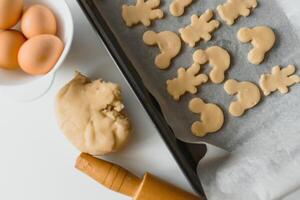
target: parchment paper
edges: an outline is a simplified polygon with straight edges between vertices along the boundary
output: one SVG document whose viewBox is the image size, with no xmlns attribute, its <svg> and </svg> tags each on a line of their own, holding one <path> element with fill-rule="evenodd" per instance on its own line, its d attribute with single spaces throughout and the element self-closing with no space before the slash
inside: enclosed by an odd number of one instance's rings
<svg viewBox="0 0 300 200">
<path fill-rule="evenodd" d="M 179 56 L 174 59 L 171 67 L 167 70 L 160 70 L 155 67 L 154 62 L 155 57 L 159 52 L 158 48 L 146 46 L 142 40 L 143 33 L 147 30 L 154 30 L 158 32 L 168 30 L 176 32 L 180 28 L 190 24 L 190 15 L 195 14 L 201 15 L 208 8 L 214 9 L 218 5 L 225 2 L 222 0 L 196 0 L 186 11 L 185 15 L 181 17 L 174 17 L 169 14 L 168 7 L 171 0 L 161 0 L 161 8 L 165 13 L 164 19 L 155 21 L 149 29 L 141 25 L 131 28 L 126 27 L 121 16 L 121 8 L 123 4 L 134 4 L 136 0 L 94 0 L 105 17 L 119 41 L 141 76 L 146 86 L 158 101 L 169 124 L 178 138 L 187 142 L 203 142 L 217 146 L 229 152 L 229 156 L 222 160 L 217 160 L 211 165 L 202 165 L 199 174 L 203 183 L 208 199 L 272 199 L 281 197 L 300 185 L 300 154 L 300 85 L 292 86 L 289 94 L 283 95 L 278 92 L 263 98 L 259 105 L 249 111 L 242 118 L 236 118 L 229 115 L 227 109 L 230 103 L 234 98 L 227 95 L 223 88 L 223 84 L 216 85 L 211 83 L 206 84 L 200 87 L 196 95 L 184 95 L 179 102 L 174 102 L 166 90 L 166 80 L 175 78 L 178 67 L 189 67 L 192 63 L 192 53 L 199 48 L 204 49 L 213 45 L 218 45 L 228 50 L 231 55 L 231 67 L 225 77 L 242 81 L 251 81 L 257 84 L 261 74 L 270 72 L 272 67 L 276 65 L 286 66 L 293 63 L 300 68 L 300 46 L 298 38 L 300 19 L 300 3 L 296 0 L 260 0 L 259 5 L 248 18 L 240 18 L 234 26 L 227 26 L 224 22 L 213 35 L 213 39 L 209 42 L 199 42 L 195 48 L 191 48 L 183 43 L 183 48 Z M 194 97 L 200 97 L 207 102 L 216 103 L 223 109 L 226 121 L 223 128 L 218 132 L 203 138 L 197 138 L 191 134 L 190 127 L 194 121 L 199 120 L 199 116 L 192 114 L 187 107 L 189 100 Z M 248 44 L 240 44 L 235 35 L 241 27 L 253 27 L 259 25 L 266 25 L 272 28 L 276 34 L 276 44 L 261 65 L 252 65 L 247 60 L 247 55 L 252 46 Z M 202 67 L 204 72 L 209 72 L 210 67 L 206 65 Z M 215 17 L 221 21 L 215 11 Z"/>
</svg>

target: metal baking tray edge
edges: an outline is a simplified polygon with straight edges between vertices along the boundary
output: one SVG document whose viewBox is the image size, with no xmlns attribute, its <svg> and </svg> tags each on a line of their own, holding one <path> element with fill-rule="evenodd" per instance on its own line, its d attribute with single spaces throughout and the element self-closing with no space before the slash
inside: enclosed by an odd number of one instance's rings
<svg viewBox="0 0 300 200">
<path fill-rule="evenodd" d="M 141 103 L 149 116 L 155 125 L 162 138 L 182 171 L 194 190 L 204 199 L 206 199 L 200 180 L 197 174 L 197 165 L 206 152 L 206 148 L 205 145 L 195 144 L 189 144 L 181 141 L 176 138 L 172 130 L 167 123 L 161 111 L 160 106 L 144 85 L 142 80 L 118 42 L 115 36 L 102 15 L 97 8 L 93 0 L 77 0 L 78 3 L 96 32 L 101 38 L 109 53 L 135 93 Z"/>
</svg>

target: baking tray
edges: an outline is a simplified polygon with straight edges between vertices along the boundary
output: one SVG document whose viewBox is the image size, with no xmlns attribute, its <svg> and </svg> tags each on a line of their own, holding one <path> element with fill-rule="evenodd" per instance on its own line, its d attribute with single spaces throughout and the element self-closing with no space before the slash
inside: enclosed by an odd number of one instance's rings
<svg viewBox="0 0 300 200">
<path fill-rule="evenodd" d="M 155 125 L 162 138 L 182 171 L 194 190 L 204 199 L 206 199 L 200 180 L 197 174 L 197 166 L 199 162 L 204 156 L 207 150 L 205 145 L 199 144 L 191 144 L 183 142 L 177 139 L 163 116 L 159 105 L 155 99 L 145 87 L 141 78 L 135 69 L 134 66 L 125 53 L 118 42 L 116 37 L 101 13 L 97 8 L 93 0 L 78 0 L 77 1 L 93 27 L 102 40 L 108 51 L 123 75 L 130 85 L 141 103 Z"/>
</svg>

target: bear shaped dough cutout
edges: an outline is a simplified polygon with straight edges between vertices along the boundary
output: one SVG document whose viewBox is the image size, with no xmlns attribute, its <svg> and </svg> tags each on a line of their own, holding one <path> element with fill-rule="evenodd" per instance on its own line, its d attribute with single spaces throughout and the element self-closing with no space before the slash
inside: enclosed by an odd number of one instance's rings
<svg viewBox="0 0 300 200">
<path fill-rule="evenodd" d="M 137 1 L 136 5 L 123 5 L 122 8 L 122 15 L 123 19 L 128 27 L 131 27 L 136 24 L 141 23 L 145 26 L 150 26 L 151 24 L 151 20 L 164 18 L 163 17 L 164 15 L 161 9 L 154 9 L 157 8 L 160 4 L 160 0 L 137 0 Z"/>
<path fill-rule="evenodd" d="M 250 42 L 253 46 L 253 49 L 249 52 L 248 57 L 249 62 L 257 65 L 261 63 L 264 59 L 266 53 L 273 47 L 275 43 L 276 37 L 272 29 L 268 27 L 264 26 L 257 26 L 259 27 L 251 28 L 241 28 L 238 32 L 237 36 L 240 42 L 246 43 Z"/>
<path fill-rule="evenodd" d="M 158 33 L 157 33 L 153 31 L 146 31 L 143 36 L 143 40 L 145 44 L 153 46 L 154 45 L 158 45 L 159 48 L 161 52 L 160 54 L 156 56 L 155 63 L 156 66 L 160 69 L 167 69 L 170 65 L 172 59 L 177 56 L 180 51 L 181 47 L 181 41 L 178 35 L 177 34 L 170 31 L 165 31 Z"/>
<path fill-rule="evenodd" d="M 247 110 L 254 107 L 254 106 L 258 104 L 261 98 L 261 95 L 258 87 L 254 84 L 250 82 L 240 82 L 231 79 L 231 80 L 226 81 L 224 87 L 225 91 L 230 95 L 236 95 L 236 101 L 234 101 L 230 104 L 229 109 L 229 113 L 234 116 L 238 117 L 242 116 L 245 112 Z"/>
<path fill-rule="evenodd" d="M 242 16 L 246 17 L 250 15 L 251 11 L 251 9 L 253 9 L 257 7 L 257 1 L 255 0 L 227 0 L 227 2 L 222 5 L 219 5 L 217 8 L 219 15 L 228 25 L 232 25 L 236 22 L 234 21 L 241 16 Z"/>
<path fill-rule="evenodd" d="M 167 83 L 167 89 L 168 93 L 172 96 L 174 100 L 179 100 L 181 96 L 185 94 L 186 92 L 190 92 L 191 94 L 195 94 L 197 91 L 197 86 L 199 86 L 204 83 L 205 83 L 209 80 L 208 79 L 207 75 L 203 74 L 196 75 L 199 73 L 200 69 L 200 65 L 195 63 L 188 69 L 180 68 L 178 69 L 177 74 L 178 72 L 178 77 L 172 80 L 168 80 Z"/>
<path fill-rule="evenodd" d="M 193 123 L 191 127 L 191 129 L 192 133 L 196 136 L 203 137 L 207 135 L 208 133 L 212 133 L 216 132 L 222 128 L 224 121 L 224 116 L 223 112 L 217 105 L 208 103 L 207 105 L 202 99 L 198 98 L 193 98 L 189 103 L 189 110 L 194 113 L 199 114 L 200 114 L 200 120 Z"/>
<path fill-rule="evenodd" d="M 199 17 L 197 15 L 193 15 L 191 18 L 191 24 L 185 27 L 180 29 L 179 32 L 181 35 L 182 40 L 187 43 L 190 47 L 194 47 L 196 43 L 202 39 L 205 41 L 209 41 L 212 37 L 211 34 L 214 30 L 218 28 L 220 24 L 219 21 L 215 20 L 211 20 L 213 16 L 213 11 L 208 9 L 206 12 Z"/>
<path fill-rule="evenodd" d="M 300 82 L 300 77 L 297 75 L 292 75 L 294 74 L 296 69 L 294 65 L 290 65 L 285 68 L 280 69 L 280 67 L 276 66 L 272 68 L 272 73 L 270 74 L 263 74 L 260 79 L 259 83 L 261 88 L 263 91 L 265 96 L 267 96 L 273 92 L 277 90 L 279 90 L 282 94 L 286 94 L 289 90 L 288 87 Z"/>
<path fill-rule="evenodd" d="M 218 84 L 223 82 L 225 78 L 225 72 L 229 69 L 230 65 L 230 56 L 228 52 L 224 49 L 220 47 L 216 46 L 214 46 L 204 50 L 198 50 L 193 54 L 193 58 L 195 62 L 200 64 L 204 64 L 208 62 L 212 69 L 209 75 L 212 82 Z"/>
<path fill-rule="evenodd" d="M 192 0 L 173 0 L 173 1 L 170 5 L 169 9 L 171 14 L 174 16 L 178 17 L 183 15 L 184 13 L 185 7 L 186 7 L 192 3 Z"/>
</svg>

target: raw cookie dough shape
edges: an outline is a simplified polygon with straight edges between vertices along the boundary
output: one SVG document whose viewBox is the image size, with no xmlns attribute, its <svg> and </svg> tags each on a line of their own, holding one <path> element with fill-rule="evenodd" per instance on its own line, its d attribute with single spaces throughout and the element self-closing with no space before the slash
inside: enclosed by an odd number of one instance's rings
<svg viewBox="0 0 300 200">
<path fill-rule="evenodd" d="M 186 7 L 191 4 L 193 0 L 173 0 L 173 1 L 170 5 L 169 9 L 171 14 L 174 16 L 178 17 L 183 15 L 184 13 L 185 7 Z"/>
<path fill-rule="evenodd" d="M 151 20 L 164 18 L 163 17 L 164 15 L 162 10 L 160 9 L 154 9 L 157 8 L 160 4 L 160 0 L 137 0 L 137 2 L 135 6 L 129 5 L 131 6 L 125 5 L 122 6 L 122 15 L 123 19 L 128 27 L 130 27 L 136 24 L 141 23 L 146 26 L 150 26 L 151 24 Z"/>
<path fill-rule="evenodd" d="M 225 91 L 230 95 L 236 95 L 237 100 L 232 102 L 231 103 L 229 107 L 229 113 L 234 116 L 238 117 L 242 116 L 245 112 L 247 110 L 251 108 L 252 108 L 258 104 L 261 98 L 261 96 L 259 88 L 254 84 L 250 82 L 239 82 L 235 80 L 231 79 L 227 81 L 226 80 L 224 87 Z"/>
<path fill-rule="evenodd" d="M 246 17 L 250 15 L 251 11 L 251 9 L 253 9 L 257 7 L 257 1 L 255 0 L 227 0 L 227 2 L 222 5 L 219 5 L 217 8 L 219 15 L 228 25 L 233 25 L 238 17 L 242 16 Z"/>
<path fill-rule="evenodd" d="M 180 51 L 181 47 L 181 41 L 179 37 L 176 33 L 169 31 L 165 31 L 158 33 L 157 33 L 153 31 L 148 31 L 144 33 L 143 38 L 144 43 L 148 45 L 158 45 L 159 48 L 161 52 L 160 54 L 156 56 L 155 63 L 156 66 L 160 69 L 167 69 L 170 65 L 172 59 L 177 56 Z"/>
<path fill-rule="evenodd" d="M 289 90 L 288 87 L 300 82 L 300 77 L 297 75 L 292 75 L 294 74 L 296 70 L 294 65 L 290 65 L 285 68 L 282 68 L 282 69 L 278 66 L 273 67 L 272 69 L 272 73 L 270 74 L 263 74 L 260 79 L 259 83 L 261 88 L 263 91 L 265 96 L 267 96 L 273 92 L 277 90 L 279 90 L 282 94 L 286 94 Z"/>
<path fill-rule="evenodd" d="M 193 57 L 194 62 L 201 64 L 204 64 L 208 62 L 212 69 L 209 75 L 212 82 L 218 84 L 223 82 L 225 78 L 225 72 L 229 69 L 230 65 L 230 56 L 228 52 L 224 49 L 218 46 L 213 46 L 205 50 L 201 50 L 201 49 L 194 52 Z"/>
<path fill-rule="evenodd" d="M 203 74 L 198 74 L 201 68 L 199 64 L 194 63 L 190 68 L 186 69 L 182 68 L 179 68 L 177 72 L 178 76 L 178 77 L 172 80 L 167 80 L 167 89 L 168 93 L 172 96 L 174 100 L 179 100 L 181 96 L 185 94 L 186 92 L 190 92 L 191 94 L 195 94 L 197 91 L 197 86 L 199 86 L 204 83 L 205 83 L 209 80 L 208 79 L 207 75 Z"/>
<path fill-rule="evenodd" d="M 187 43 L 190 47 L 194 47 L 196 43 L 202 39 L 205 41 L 209 41 L 212 37 L 211 34 L 214 30 L 218 28 L 220 24 L 220 22 L 216 20 L 211 20 L 213 16 L 213 11 L 209 9 L 206 12 L 199 17 L 197 15 L 193 15 L 191 18 L 191 24 L 185 27 L 180 29 L 179 32 L 181 35 L 182 40 Z"/>
<path fill-rule="evenodd" d="M 257 26 L 259 27 L 251 28 L 241 28 L 238 32 L 237 36 L 240 42 L 246 43 L 251 42 L 254 48 L 250 51 L 248 55 L 248 59 L 250 63 L 258 65 L 259 64 L 263 61 L 266 53 L 274 46 L 276 38 L 275 34 L 271 28 L 264 26 Z"/>
<path fill-rule="evenodd" d="M 189 110 L 194 113 L 199 114 L 200 114 L 200 121 L 197 121 L 192 124 L 191 129 L 192 133 L 196 136 L 203 137 L 207 135 L 208 133 L 212 133 L 216 132 L 222 128 L 224 121 L 224 116 L 223 112 L 217 105 L 208 103 L 207 105 L 202 99 L 198 98 L 193 98 L 189 103 Z"/>
</svg>

